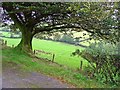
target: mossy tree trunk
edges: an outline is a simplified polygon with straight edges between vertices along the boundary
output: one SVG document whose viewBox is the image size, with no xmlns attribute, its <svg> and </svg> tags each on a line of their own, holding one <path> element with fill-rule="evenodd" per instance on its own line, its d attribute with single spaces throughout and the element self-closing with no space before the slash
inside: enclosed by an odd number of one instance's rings
<svg viewBox="0 0 120 90">
<path fill-rule="evenodd" d="M 20 28 L 22 35 L 21 41 L 20 42 L 17 46 L 16 48 L 21 49 L 19 50 L 24 51 L 28 53 L 32 53 L 32 40 L 34 35 L 32 33 L 32 29 L 28 28 L 24 27 L 26 28 L 23 27 L 21 28 Z"/>
</svg>

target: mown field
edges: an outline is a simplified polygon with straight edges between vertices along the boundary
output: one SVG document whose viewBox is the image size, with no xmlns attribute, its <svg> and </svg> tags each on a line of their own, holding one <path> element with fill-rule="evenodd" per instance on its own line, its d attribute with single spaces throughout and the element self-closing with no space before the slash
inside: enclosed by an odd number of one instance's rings
<svg viewBox="0 0 120 90">
<path fill-rule="evenodd" d="M 80 62 L 82 59 L 83 63 L 83 67 L 89 64 L 88 63 L 86 60 L 79 56 L 80 57 L 76 56 L 71 56 L 71 53 L 75 51 L 76 49 L 80 49 L 81 51 L 85 49 L 79 46 L 76 46 L 64 43 L 51 41 L 36 39 L 35 37 L 33 40 L 33 50 L 42 50 L 46 52 L 50 52 L 55 54 L 55 62 L 60 63 L 58 64 L 64 65 L 72 69 L 76 69 L 80 67 Z M 20 39 L 14 39 L 8 38 L 4 38 L 4 40 L 7 40 L 8 46 L 16 45 L 15 46 L 20 42 Z M 38 56 L 44 58 L 52 59 L 52 55 L 49 55 L 43 54 L 42 53 L 36 56 Z"/>
</svg>

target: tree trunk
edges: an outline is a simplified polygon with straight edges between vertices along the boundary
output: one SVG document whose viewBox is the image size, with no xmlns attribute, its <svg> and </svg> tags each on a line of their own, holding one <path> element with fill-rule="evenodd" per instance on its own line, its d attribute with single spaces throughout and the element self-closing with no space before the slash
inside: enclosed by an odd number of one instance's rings
<svg viewBox="0 0 120 90">
<path fill-rule="evenodd" d="M 34 35 L 32 35 L 32 33 L 30 29 L 29 30 L 24 28 L 24 29 L 21 30 L 22 34 L 22 37 L 20 42 L 16 48 L 17 48 L 28 53 L 31 53 L 32 51 L 32 40 Z"/>
</svg>

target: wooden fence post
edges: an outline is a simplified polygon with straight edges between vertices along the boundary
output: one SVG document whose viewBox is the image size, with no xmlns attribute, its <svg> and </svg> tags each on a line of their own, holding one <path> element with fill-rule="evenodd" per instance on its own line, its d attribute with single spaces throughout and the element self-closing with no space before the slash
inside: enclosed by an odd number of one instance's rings
<svg viewBox="0 0 120 90">
<path fill-rule="evenodd" d="M 35 55 L 35 50 L 33 52 Z"/>
<path fill-rule="evenodd" d="M 7 40 L 5 40 L 5 44 L 7 47 Z"/>
<path fill-rule="evenodd" d="M 2 38 L 2 45 L 4 45 L 4 40 Z"/>
<path fill-rule="evenodd" d="M 12 45 L 12 48 L 14 48 L 14 45 Z"/>
<path fill-rule="evenodd" d="M 82 70 L 83 61 L 80 61 L 80 70 Z"/>
<path fill-rule="evenodd" d="M 53 62 L 54 62 L 55 54 L 53 54 L 52 61 Z"/>
</svg>

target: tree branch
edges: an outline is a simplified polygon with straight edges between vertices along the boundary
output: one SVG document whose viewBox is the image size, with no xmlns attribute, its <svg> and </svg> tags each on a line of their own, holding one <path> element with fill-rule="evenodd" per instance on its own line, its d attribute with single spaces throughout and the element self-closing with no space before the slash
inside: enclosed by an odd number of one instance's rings
<svg viewBox="0 0 120 90">
<path fill-rule="evenodd" d="M 57 25 L 53 27 L 45 26 L 47 27 L 41 28 L 37 28 L 34 30 L 34 34 L 45 31 L 48 31 L 49 32 L 55 29 L 59 29 L 70 28 L 82 29 L 85 30 L 90 33 L 95 33 L 93 31 L 89 31 L 89 30 L 84 28 L 81 26 L 76 26 L 74 25 L 69 24 L 65 25 L 60 25 L 62 26 L 58 25 L 60 26 Z"/>
<path fill-rule="evenodd" d="M 8 13 L 8 14 L 14 22 L 15 23 L 17 27 L 23 26 L 23 23 L 22 25 L 21 21 L 18 20 L 17 16 L 13 13 Z M 2 7 L 3 5 L 3 10 L 4 8 L 7 12 L 12 11 L 14 10 L 12 6 L 6 5 L 8 4 L 3 3 Z"/>
</svg>

